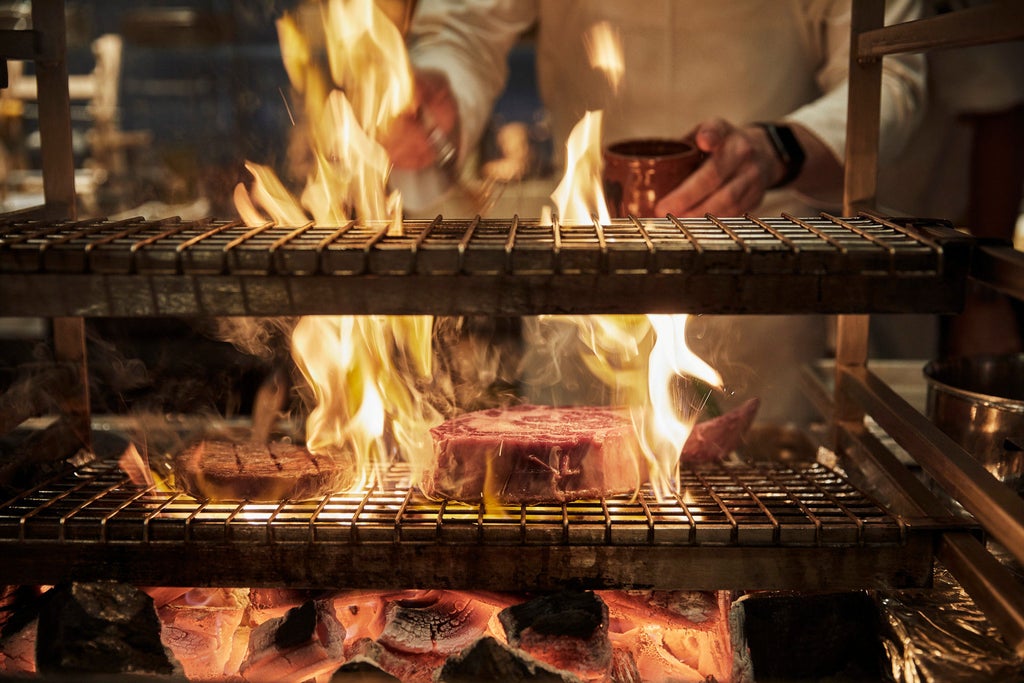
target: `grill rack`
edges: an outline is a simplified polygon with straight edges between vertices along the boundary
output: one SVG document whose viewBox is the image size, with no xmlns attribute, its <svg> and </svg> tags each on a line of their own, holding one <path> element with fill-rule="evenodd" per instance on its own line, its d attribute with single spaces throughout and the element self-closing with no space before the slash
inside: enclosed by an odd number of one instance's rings
<svg viewBox="0 0 1024 683">
<path fill-rule="evenodd" d="M 395 464 L 379 487 L 302 502 L 286 501 L 279 504 L 216 503 L 129 483 L 114 461 L 98 461 L 67 473 L 24 493 L 0 506 L 0 543 L 8 582 L 51 583 L 74 576 L 78 580 L 113 579 L 160 586 L 165 578 L 193 579 L 196 585 L 274 585 L 520 589 L 526 574 L 537 589 L 577 586 L 595 588 L 834 588 L 926 586 L 931 575 L 934 520 L 913 520 L 894 514 L 836 472 L 821 465 L 729 464 L 682 470 L 680 495 L 658 502 L 647 487 L 636 494 L 555 505 L 489 506 L 428 500 L 410 486 L 407 466 Z"/>
<path fill-rule="evenodd" d="M 252 228 L 226 220 L 183 221 L 175 217 L 152 221 L 139 218 L 54 222 L 12 219 L 0 224 L 0 281 L 13 295 L 0 302 L 0 315 L 171 316 L 196 315 L 287 315 L 325 313 L 436 314 L 630 313 L 645 312 L 797 313 L 864 312 L 953 312 L 962 304 L 964 276 L 969 265 L 970 241 L 935 221 L 895 221 L 868 214 L 844 219 L 827 214 L 803 219 L 784 214 L 780 217 L 617 219 L 606 225 L 545 225 L 533 220 L 480 218 L 404 221 L 398 235 L 389 223 L 349 223 L 343 226 L 281 226 L 271 223 Z"/>
</svg>

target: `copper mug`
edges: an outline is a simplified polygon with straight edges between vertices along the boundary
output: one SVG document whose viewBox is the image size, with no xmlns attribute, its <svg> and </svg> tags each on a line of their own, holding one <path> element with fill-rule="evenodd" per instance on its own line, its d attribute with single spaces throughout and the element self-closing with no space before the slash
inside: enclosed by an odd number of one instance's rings
<svg viewBox="0 0 1024 683">
<path fill-rule="evenodd" d="M 669 192 L 675 188 L 700 165 L 704 156 L 693 143 L 678 139 L 661 139 L 652 138 L 623 140 L 609 145 L 604 150 L 603 186 L 606 200 L 611 216 L 620 218 L 632 215 L 639 217 L 654 217 L 656 203 Z"/>
</svg>

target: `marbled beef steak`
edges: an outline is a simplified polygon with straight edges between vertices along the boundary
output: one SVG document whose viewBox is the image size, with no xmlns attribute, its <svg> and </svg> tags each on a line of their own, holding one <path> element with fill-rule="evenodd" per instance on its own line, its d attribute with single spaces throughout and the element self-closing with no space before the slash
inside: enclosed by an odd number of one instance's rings
<svg viewBox="0 0 1024 683">
<path fill-rule="evenodd" d="M 421 486 L 425 495 L 474 502 L 483 499 L 513 504 L 559 502 L 631 492 L 647 479 L 648 472 L 627 408 L 594 406 L 558 407 L 524 405 L 466 413 L 432 428 L 435 458 L 426 471 Z M 696 464 L 723 460 L 738 446 L 756 416 L 760 401 L 754 397 L 726 414 L 696 424 L 679 457 L 683 463 Z"/>
<path fill-rule="evenodd" d="M 464 413 L 432 429 L 435 458 L 425 474 L 421 487 L 425 495 L 474 502 L 483 498 L 512 504 L 568 501 L 576 499 L 606 496 L 635 490 L 646 479 L 646 468 L 628 411 L 624 408 L 592 406 L 579 407 L 521 406 Z"/>
<path fill-rule="evenodd" d="M 313 454 L 304 447 L 284 442 L 259 443 L 222 440 L 203 440 L 187 448 L 175 457 L 173 467 L 176 485 L 193 496 L 215 500 L 246 500 L 256 502 L 271 502 L 317 498 L 335 491 L 344 478 L 345 470 L 337 461 L 325 455 Z"/>
</svg>

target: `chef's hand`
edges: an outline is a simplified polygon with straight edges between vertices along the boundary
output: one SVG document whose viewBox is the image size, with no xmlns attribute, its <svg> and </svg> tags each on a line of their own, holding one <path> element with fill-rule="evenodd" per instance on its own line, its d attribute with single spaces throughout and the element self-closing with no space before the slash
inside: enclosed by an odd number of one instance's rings
<svg viewBox="0 0 1024 683">
<path fill-rule="evenodd" d="M 459 120 L 457 104 L 451 90 L 447 76 L 437 70 L 422 70 L 414 73 L 414 101 L 412 106 L 395 120 L 383 137 L 382 142 L 396 168 L 417 170 L 436 165 L 449 165 L 456 157 L 459 138 Z"/>
<path fill-rule="evenodd" d="M 722 119 L 711 119 L 700 124 L 689 136 L 706 156 L 704 162 L 679 186 L 664 196 L 655 207 L 659 216 L 669 213 L 679 216 L 701 216 L 708 213 L 724 216 L 739 216 L 759 205 L 767 188 L 782 178 L 785 170 L 764 130 L 758 126 L 739 128 Z"/>
</svg>

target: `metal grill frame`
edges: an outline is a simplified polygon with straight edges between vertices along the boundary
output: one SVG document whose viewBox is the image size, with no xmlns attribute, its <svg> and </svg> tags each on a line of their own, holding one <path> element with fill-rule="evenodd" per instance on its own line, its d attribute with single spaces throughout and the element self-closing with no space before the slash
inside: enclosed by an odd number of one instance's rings
<svg viewBox="0 0 1024 683">
<path fill-rule="evenodd" d="M 287 501 L 279 504 L 211 503 L 184 494 L 131 485 L 113 462 L 99 461 L 65 474 L 0 505 L 0 550 L 4 555 L 3 580 L 12 583 L 55 583 L 62 580 L 116 580 L 149 585 L 221 585 L 392 588 L 455 588 L 501 590 L 580 588 L 749 589 L 843 589 L 924 586 L 930 584 L 935 521 L 897 516 L 834 471 L 819 465 L 727 465 L 683 470 L 681 495 L 659 503 L 647 488 L 637 495 L 563 504 L 486 508 L 482 505 L 429 501 L 409 486 L 407 470 L 397 465 L 379 488 L 304 502 Z"/>
<path fill-rule="evenodd" d="M 400 235 L 391 234 L 387 223 L 351 223 L 334 227 L 262 225 L 251 229 L 236 221 L 126 220 L 47 221 L 15 220 L 0 224 L 0 281 L 8 295 L 0 300 L 0 315 L 90 316 L 198 316 L 336 314 L 477 314 L 500 315 L 672 312 L 709 313 L 948 313 L 961 308 L 973 241 L 936 222 L 895 221 L 864 212 L 856 217 L 780 217 L 617 219 L 606 225 L 548 225 L 517 219 L 442 219 L 404 222 Z"/>
</svg>

